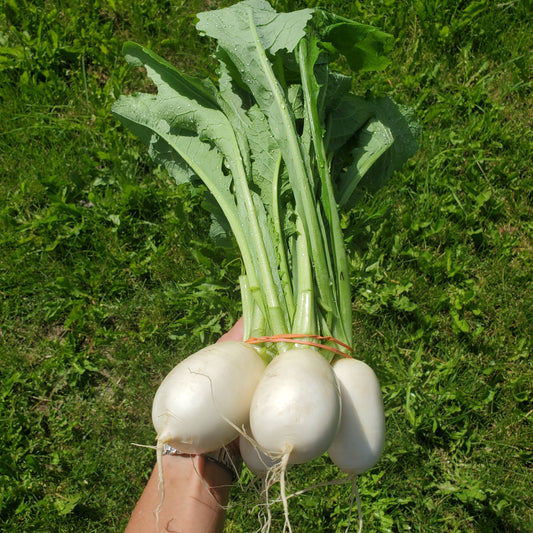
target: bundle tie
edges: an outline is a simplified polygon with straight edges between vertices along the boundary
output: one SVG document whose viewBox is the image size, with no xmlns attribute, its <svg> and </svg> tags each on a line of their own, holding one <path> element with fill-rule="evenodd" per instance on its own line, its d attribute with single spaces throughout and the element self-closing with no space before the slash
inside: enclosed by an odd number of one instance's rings
<svg viewBox="0 0 533 533">
<path fill-rule="evenodd" d="M 311 346 L 327 350 L 345 357 L 351 357 L 350 355 L 338 349 L 328 345 L 313 341 L 303 340 L 307 338 L 332 342 L 342 346 L 350 352 L 353 352 L 353 348 L 346 344 L 330 336 L 325 336 L 309 334 L 294 334 L 288 333 L 269 336 L 251 337 L 244 342 L 252 344 L 256 344 L 270 342 L 286 342 Z"/>
</svg>

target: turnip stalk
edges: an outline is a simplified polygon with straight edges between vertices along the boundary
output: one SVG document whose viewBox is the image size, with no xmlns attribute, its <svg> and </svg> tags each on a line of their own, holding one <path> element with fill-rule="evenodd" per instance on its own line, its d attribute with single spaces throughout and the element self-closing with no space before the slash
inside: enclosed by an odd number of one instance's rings
<svg viewBox="0 0 533 533">
<path fill-rule="evenodd" d="M 268 59 L 259 39 L 251 10 L 249 10 L 250 28 L 258 60 L 263 70 L 264 86 L 259 87 L 258 105 L 269 114 L 270 124 L 274 136 L 281 141 L 280 147 L 288 172 L 291 188 L 293 192 L 296 206 L 305 235 L 309 242 L 309 255 L 312 259 L 316 279 L 317 297 L 320 307 L 325 311 L 327 316 L 326 323 L 331 326 L 335 306 L 331 283 L 331 269 L 329 268 L 320 221 L 320 214 L 316 208 L 317 199 L 313 191 L 314 179 L 310 174 L 311 170 L 305 163 L 302 144 L 296 131 L 296 126 L 294 118 L 281 86 L 273 71 L 272 65 Z M 282 333 L 274 330 L 274 334 Z"/>
<path fill-rule="evenodd" d="M 338 295 L 339 300 L 335 302 L 337 319 L 332 328 L 332 334 L 351 346 L 351 314 L 352 310 L 349 271 L 344 240 L 330 174 L 330 167 L 323 140 L 324 132 L 323 117 L 319 116 L 319 109 L 323 112 L 323 104 L 319 103 L 320 92 L 321 87 L 309 70 L 314 68 L 314 62 L 309 62 L 307 41 L 302 39 L 298 46 L 298 63 L 301 71 L 302 87 L 304 95 L 305 122 L 310 131 L 317 164 L 316 166 L 322 189 L 321 201 L 326 219 L 329 225 L 333 266 L 332 270 L 337 276 L 330 281 L 337 286 L 333 293 Z"/>
</svg>

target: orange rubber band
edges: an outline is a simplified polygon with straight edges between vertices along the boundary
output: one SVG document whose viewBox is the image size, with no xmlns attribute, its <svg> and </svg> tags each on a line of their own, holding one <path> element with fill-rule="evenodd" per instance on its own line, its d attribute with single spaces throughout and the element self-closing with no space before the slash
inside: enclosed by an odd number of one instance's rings
<svg viewBox="0 0 533 533">
<path fill-rule="evenodd" d="M 306 338 L 313 338 L 319 340 L 326 340 L 338 344 L 353 353 L 353 348 L 342 342 L 332 337 L 308 334 L 292 334 L 288 333 L 286 334 L 282 334 L 270 336 L 254 337 L 249 338 L 245 342 L 252 344 L 256 344 L 270 342 L 286 342 L 307 345 L 327 350 L 345 357 L 349 357 L 351 356 L 342 351 L 331 346 L 316 342 L 306 340 L 302 340 Z"/>
</svg>

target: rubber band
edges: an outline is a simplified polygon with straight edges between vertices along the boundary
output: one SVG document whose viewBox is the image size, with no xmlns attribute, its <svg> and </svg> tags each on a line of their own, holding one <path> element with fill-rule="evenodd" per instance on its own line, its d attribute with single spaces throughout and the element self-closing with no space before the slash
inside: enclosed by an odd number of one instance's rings
<svg viewBox="0 0 533 533">
<path fill-rule="evenodd" d="M 307 338 L 312 338 L 318 340 L 324 340 L 333 342 L 345 348 L 351 352 L 353 352 L 353 348 L 346 344 L 330 336 L 325 336 L 309 334 L 294 334 L 289 333 L 285 334 L 282 334 L 270 336 L 252 337 L 244 341 L 251 344 L 256 344 L 270 342 L 286 342 L 311 346 L 327 350 L 345 357 L 351 357 L 348 354 L 334 347 L 313 341 L 303 340 Z"/>
</svg>

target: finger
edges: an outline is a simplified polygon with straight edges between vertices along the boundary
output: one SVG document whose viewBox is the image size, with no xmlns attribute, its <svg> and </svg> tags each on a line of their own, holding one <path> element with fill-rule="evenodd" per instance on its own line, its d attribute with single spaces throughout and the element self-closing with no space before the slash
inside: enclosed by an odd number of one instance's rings
<svg viewBox="0 0 533 533">
<path fill-rule="evenodd" d="M 224 341 L 234 340 L 239 341 L 243 341 L 243 318 L 241 317 L 228 332 L 224 334 L 219 338 L 217 342 Z"/>
</svg>

